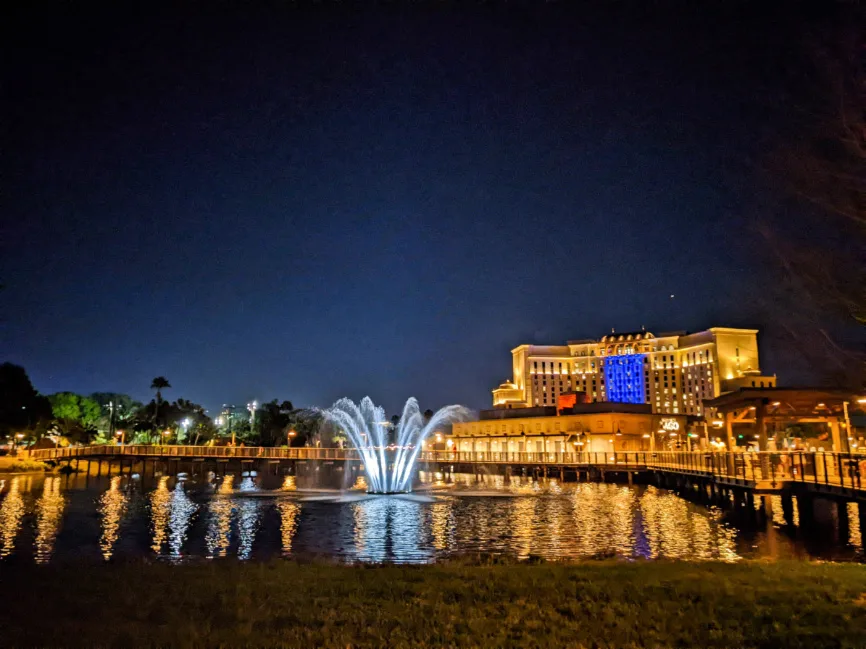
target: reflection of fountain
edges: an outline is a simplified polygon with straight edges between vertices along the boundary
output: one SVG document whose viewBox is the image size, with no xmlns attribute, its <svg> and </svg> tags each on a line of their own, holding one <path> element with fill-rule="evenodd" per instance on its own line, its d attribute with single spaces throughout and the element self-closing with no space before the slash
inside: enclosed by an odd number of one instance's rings
<svg viewBox="0 0 866 649">
<path fill-rule="evenodd" d="M 385 421 L 384 409 L 375 406 L 369 397 L 365 397 L 359 405 L 346 398 L 338 400 L 333 406 L 322 413 L 325 418 L 341 428 L 361 455 L 369 493 L 394 493 L 410 491 L 413 468 L 425 438 L 438 427 L 465 418 L 468 411 L 460 406 L 447 406 L 437 411 L 425 425 L 416 398 L 407 399 L 401 419 L 397 425 L 394 442 L 389 444 L 388 436 L 389 422 Z"/>
<path fill-rule="evenodd" d="M 285 476 L 281 489 L 283 491 L 296 491 L 296 480 L 295 476 L 288 475 L 290 476 Z"/>
<path fill-rule="evenodd" d="M 418 503 L 402 498 L 367 498 L 353 504 L 354 532 L 354 546 L 355 556 L 362 561 L 380 562 L 391 561 L 398 563 L 423 562 L 429 559 L 429 551 L 422 546 L 419 530 L 422 514 Z"/>
</svg>

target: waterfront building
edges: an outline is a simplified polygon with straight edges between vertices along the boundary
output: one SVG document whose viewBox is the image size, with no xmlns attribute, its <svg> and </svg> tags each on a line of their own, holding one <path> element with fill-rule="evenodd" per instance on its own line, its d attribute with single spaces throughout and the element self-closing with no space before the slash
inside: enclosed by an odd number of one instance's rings
<svg viewBox="0 0 866 649">
<path fill-rule="evenodd" d="M 560 409 L 554 406 L 483 410 L 478 421 L 454 423 L 448 446 L 460 452 L 493 453 L 546 453 L 579 452 L 603 453 L 618 452 L 687 449 L 698 445 L 698 440 L 694 433 L 689 437 L 688 423 L 690 418 L 683 414 L 672 415 L 653 413 L 648 404 L 599 402 L 595 403 L 579 403 Z"/>
<path fill-rule="evenodd" d="M 770 388 L 776 386 L 776 378 L 762 373 L 760 369 L 756 329 L 714 327 L 698 333 L 675 332 L 656 335 L 647 331 L 608 334 L 598 339 L 575 340 L 563 345 L 521 345 L 512 350 L 512 378 L 493 390 L 493 408 L 510 409 L 557 406 L 561 396 L 573 393 L 583 395 L 581 399 L 591 403 L 601 402 L 648 405 L 654 414 L 707 416 L 703 401 L 740 388 Z"/>
</svg>

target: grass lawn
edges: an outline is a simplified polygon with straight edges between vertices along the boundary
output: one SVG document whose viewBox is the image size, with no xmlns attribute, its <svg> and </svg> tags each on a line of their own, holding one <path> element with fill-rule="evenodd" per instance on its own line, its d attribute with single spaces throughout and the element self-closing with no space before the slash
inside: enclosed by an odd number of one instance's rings
<svg viewBox="0 0 866 649">
<path fill-rule="evenodd" d="M 520 564 L 352 567 L 325 564 L 267 563 L 222 561 L 180 566 L 143 563 L 40 567 L 12 564 L 0 566 L 0 646 L 156 646 L 189 647 L 245 646 L 336 647 L 726 647 L 866 647 L 866 566 L 785 562 L 735 564 L 601 561 L 570 565 Z"/>
</svg>

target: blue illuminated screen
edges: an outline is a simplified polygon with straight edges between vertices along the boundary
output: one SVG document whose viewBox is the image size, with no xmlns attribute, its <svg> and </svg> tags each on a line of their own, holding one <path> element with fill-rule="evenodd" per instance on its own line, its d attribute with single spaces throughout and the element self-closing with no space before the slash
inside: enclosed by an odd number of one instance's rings
<svg viewBox="0 0 866 649">
<path fill-rule="evenodd" d="M 645 403 L 644 376 L 643 377 L 644 354 L 630 354 L 607 357 L 604 362 L 604 374 L 608 401 L 622 403 Z"/>
</svg>

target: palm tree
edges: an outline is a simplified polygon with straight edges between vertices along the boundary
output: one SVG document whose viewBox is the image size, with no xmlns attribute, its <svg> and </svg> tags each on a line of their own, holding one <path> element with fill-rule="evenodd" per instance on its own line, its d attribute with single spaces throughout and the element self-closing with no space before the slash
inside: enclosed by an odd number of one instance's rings
<svg viewBox="0 0 866 649">
<path fill-rule="evenodd" d="M 161 402 L 161 390 L 172 387 L 169 382 L 164 376 L 160 376 L 153 379 L 150 388 L 156 390 L 156 397 L 154 415 L 154 426 L 157 427 L 159 407 Z"/>
</svg>

